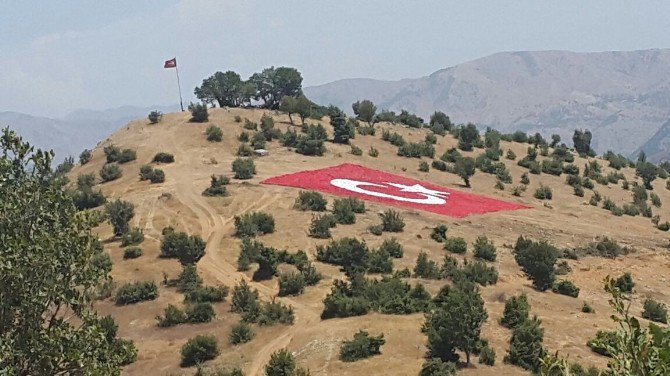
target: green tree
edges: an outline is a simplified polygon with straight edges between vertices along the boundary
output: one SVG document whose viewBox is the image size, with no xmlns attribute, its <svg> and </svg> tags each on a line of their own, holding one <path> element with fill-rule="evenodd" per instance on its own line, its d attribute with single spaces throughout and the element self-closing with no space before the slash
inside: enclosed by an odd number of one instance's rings
<svg viewBox="0 0 670 376">
<path fill-rule="evenodd" d="M 292 125 L 294 125 L 293 119 L 292 118 L 292 114 L 295 114 L 297 111 L 297 99 L 293 97 L 289 96 L 284 96 L 281 100 L 279 107 L 279 110 L 286 112 L 289 117 L 289 120 Z"/>
<path fill-rule="evenodd" d="M 540 291 L 544 291 L 552 287 L 555 279 L 555 265 L 558 256 L 558 252 L 556 248 L 546 242 L 531 242 L 526 246 L 515 250 L 514 255 L 516 261 L 523 271 L 533 282 L 533 286 Z"/>
<path fill-rule="evenodd" d="M 446 295 L 445 299 L 437 309 L 428 314 L 422 330 L 428 334 L 428 349 L 431 357 L 438 357 L 445 361 L 451 361 L 458 358 L 454 351 L 458 349 L 464 352 L 466 356 L 466 363 L 470 365 L 470 355 L 477 350 L 480 343 L 481 326 L 489 318 L 478 289 L 474 288 L 463 289 L 457 288 Z"/>
<path fill-rule="evenodd" d="M 651 190 L 653 189 L 651 182 L 657 178 L 658 174 L 658 169 L 654 164 L 645 161 L 641 161 L 636 164 L 636 175 L 640 177 L 643 181 L 645 188 Z"/>
<path fill-rule="evenodd" d="M 79 160 L 81 165 L 84 165 L 88 163 L 92 158 L 92 152 L 88 149 L 84 149 L 79 156 Z"/>
<path fill-rule="evenodd" d="M 303 125 L 305 125 L 305 119 L 311 115 L 312 111 L 312 102 L 302 94 L 295 99 L 295 111 L 299 116 Z"/>
<path fill-rule="evenodd" d="M 374 122 L 377 108 L 372 101 L 368 100 L 361 100 L 363 101 L 358 101 L 352 104 L 352 108 L 355 114 L 359 120 L 367 122 L 371 126 Z"/>
<path fill-rule="evenodd" d="M 458 145 L 459 149 L 466 151 L 470 151 L 481 141 L 479 132 L 475 125 L 469 122 L 467 125 L 461 127 L 459 131 L 458 138 L 459 142 Z"/>
<path fill-rule="evenodd" d="M 129 202 L 118 199 L 107 204 L 105 208 L 105 211 L 108 217 L 109 222 L 113 227 L 114 236 L 121 236 L 129 230 L 129 222 L 134 216 L 134 205 Z"/>
<path fill-rule="evenodd" d="M 265 69 L 259 73 L 255 73 L 249 78 L 249 82 L 255 86 L 257 91 L 255 99 L 263 101 L 266 108 L 277 109 L 283 96 L 289 96 L 296 97 L 302 93 L 302 76 L 295 68 L 285 67 L 271 67 Z"/>
<path fill-rule="evenodd" d="M 470 179 L 475 173 L 475 168 L 476 164 L 474 159 L 470 157 L 461 157 L 456 160 L 454 167 L 454 170 L 456 174 L 462 178 L 466 187 L 470 187 Z"/>
<path fill-rule="evenodd" d="M 330 116 L 330 123 L 334 130 L 334 137 L 333 142 L 338 143 L 345 144 L 349 142 L 350 135 L 348 129 L 346 125 L 346 115 L 340 111 Z"/>
<path fill-rule="evenodd" d="M 194 93 L 198 99 L 205 103 L 212 104 L 217 104 L 221 107 L 227 106 L 232 107 L 236 107 L 240 105 L 242 101 L 241 94 L 243 83 L 240 75 L 232 71 L 226 71 L 225 73 L 219 72 L 214 73 L 211 77 L 204 79 L 200 87 L 195 88 Z"/>
<path fill-rule="evenodd" d="M 106 374 L 120 375 L 120 366 L 134 361 L 137 352 L 131 342 L 116 338 L 116 326 L 107 318 L 101 318 L 90 308 L 96 287 L 108 280 L 109 264 L 94 262 L 101 254 L 102 250 L 98 238 L 92 235 L 92 228 L 98 224 L 96 213 L 78 212 L 65 186 L 66 180 L 53 174 L 49 168 L 54 154 L 36 150 L 10 130 L 4 129 L 0 139 L 0 236 L 0 370 L 7 375 Z"/>
<path fill-rule="evenodd" d="M 541 320 L 535 318 L 523 321 L 522 323 L 513 329 L 512 335 L 510 341 L 510 346 L 507 354 L 504 358 L 505 363 L 514 364 L 527 370 L 538 371 L 541 359 L 546 355 L 546 351 L 543 346 L 543 339 L 544 331 L 541 327 Z"/>
<path fill-rule="evenodd" d="M 581 155 L 585 155 L 590 154 L 592 150 L 591 147 L 592 133 L 588 130 L 585 131 L 581 130 L 575 130 L 573 137 L 573 142 L 575 150 Z"/>
<path fill-rule="evenodd" d="M 181 348 L 181 366 L 184 367 L 192 366 L 208 360 L 214 359 L 220 353 L 216 339 L 214 336 L 198 335 L 196 337 L 189 339 L 187 343 Z"/>
<path fill-rule="evenodd" d="M 307 370 L 297 367 L 296 362 L 292 354 L 286 349 L 281 349 L 281 350 L 274 352 L 265 368 L 265 376 L 306 376 L 310 374 Z"/>
</svg>

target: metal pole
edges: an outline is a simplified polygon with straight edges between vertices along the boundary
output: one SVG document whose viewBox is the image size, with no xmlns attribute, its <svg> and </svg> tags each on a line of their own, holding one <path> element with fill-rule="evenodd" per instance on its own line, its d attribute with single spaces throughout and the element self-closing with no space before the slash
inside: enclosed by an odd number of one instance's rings
<svg viewBox="0 0 670 376">
<path fill-rule="evenodd" d="M 177 64 L 175 64 L 175 68 L 177 79 L 179 92 L 180 100 L 181 111 L 183 112 L 184 110 L 182 96 L 179 76 Z"/>
</svg>

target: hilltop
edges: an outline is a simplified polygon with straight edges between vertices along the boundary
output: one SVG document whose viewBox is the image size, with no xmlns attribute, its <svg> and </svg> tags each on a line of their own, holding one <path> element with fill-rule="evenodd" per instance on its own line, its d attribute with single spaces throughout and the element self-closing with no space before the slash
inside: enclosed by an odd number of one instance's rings
<svg viewBox="0 0 670 376">
<path fill-rule="evenodd" d="M 284 113 L 254 109 L 210 109 L 208 123 L 189 123 L 190 113 L 167 113 L 158 124 L 150 124 L 144 119 L 133 121 L 104 140 L 93 150 L 91 162 L 76 166 L 69 176 L 74 182 L 79 174 L 96 174 L 106 163 L 104 148 L 112 145 L 137 151 L 135 160 L 120 165 L 123 174 L 119 179 L 97 185 L 110 201 L 119 198 L 135 204 L 135 214 L 130 224 L 143 230 L 142 255 L 135 259 L 124 259 L 120 243 L 113 239 L 112 227 L 105 222 L 97 230 L 113 263 L 111 275 L 118 286 L 126 282 L 151 280 L 158 284 L 158 299 L 125 306 L 115 305 L 112 297 L 101 301 L 95 306 L 101 314 L 110 314 L 118 321 L 120 337 L 132 339 L 138 349 L 138 360 L 124 368 L 124 374 L 194 374 L 195 368 L 179 368 L 181 346 L 197 334 L 209 334 L 217 337 L 222 354 L 205 366 L 241 367 L 247 375 L 260 375 L 272 352 L 288 347 L 300 366 L 309 368 L 312 375 L 417 375 L 425 359 L 427 338 L 421 331 L 425 314 L 396 315 L 373 313 L 355 317 L 322 319 L 323 301 L 335 280 L 346 278 L 336 266 L 316 261 L 316 247 L 330 243 L 330 239 L 314 239 L 307 232 L 315 213 L 293 209 L 300 189 L 260 183 L 266 179 L 281 175 L 351 163 L 459 191 L 473 193 L 528 207 L 524 209 L 453 218 L 423 211 L 398 208 L 406 224 L 403 232 L 374 235 L 367 228 L 380 222 L 378 214 L 390 207 L 366 200 L 366 213 L 356 214 L 356 223 L 332 228 L 332 238 L 354 237 L 365 241 L 372 249 L 393 236 L 404 246 L 404 256 L 393 260 L 394 270 L 412 269 L 421 250 L 431 259 L 440 264 L 447 253 L 459 260 L 473 260 L 472 244 L 479 235 L 485 235 L 497 246 L 498 258 L 489 264 L 499 270 L 498 282 L 480 289 L 489 317 L 481 332 L 496 353 L 496 364 L 492 367 L 477 363 L 458 372 L 463 375 L 522 375 L 528 372 L 502 362 L 512 332 L 499 324 L 506 297 L 527 293 L 533 314 L 542 320 L 545 347 L 583 365 L 603 368 L 608 359 L 591 351 L 585 344 L 600 330 L 614 329 L 607 294 L 603 289 L 603 278 L 630 272 L 636 285 L 631 312 L 639 317 L 646 296 L 670 305 L 667 287 L 670 264 L 668 233 L 658 229 L 645 216 L 617 216 L 599 206 L 588 205 L 591 189 L 578 198 L 566 181 L 566 175 L 530 174 L 530 182 L 519 198 L 511 193 L 526 169 L 516 163 L 527 154 L 529 144 L 501 141 L 502 158 L 514 181 L 501 190 L 495 188 L 496 176 L 477 171 L 471 180 L 472 188 L 465 188 L 459 176 L 432 168 L 426 173 L 418 170 L 421 159 L 431 164 L 432 158 L 408 158 L 397 155 L 398 148 L 381 139 L 383 129 L 398 133 L 408 142 L 422 142 L 430 131 L 383 123 L 375 125 L 376 135 L 357 135 L 350 141 L 364 152 L 359 156 L 351 154 L 351 146 L 327 142 L 324 156 L 304 156 L 273 141 L 267 143 L 268 156 L 254 158 L 257 174 L 248 180 L 231 179 L 226 197 L 206 197 L 201 194 L 209 186 L 212 174 L 232 177 L 231 164 L 237 157 L 238 137 L 245 130 L 243 118 L 259 124 L 262 114 L 270 114 L 279 130 L 296 129 Z M 294 307 L 294 325 L 253 326 L 256 335 L 250 342 L 233 347 L 227 340 L 231 327 L 241 319 L 239 314 L 231 312 L 230 296 L 222 303 L 215 303 L 216 318 L 208 323 L 158 328 L 155 316 L 161 315 L 168 304 L 183 306 L 184 295 L 160 282 L 177 277 L 181 269 L 177 260 L 159 257 L 163 229 L 168 226 L 206 240 L 205 256 L 196 263 L 204 284 L 234 286 L 243 279 L 259 292 L 261 301 L 275 300 Z M 293 253 L 303 250 L 324 278 L 299 296 L 278 297 L 278 278 L 255 283 L 251 278 L 257 266 L 245 271 L 237 271 L 241 240 L 234 236 L 235 216 L 258 211 L 274 216 L 275 232 L 255 238 L 263 244 Z M 534 290 L 516 263 L 511 249 L 520 235 L 549 242 L 560 249 L 580 249 L 607 237 L 632 250 L 614 259 L 586 255 L 575 259 L 563 259 L 572 270 L 557 278 L 571 280 L 581 289 L 578 298 Z M 342 341 L 350 338 L 361 328 L 375 335 L 383 333 L 386 341 L 380 355 L 348 364 L 337 359 Z M 469 245 L 465 255 L 449 253 L 430 237 L 433 228 L 441 223 L 448 227 L 447 236 L 463 237 Z M 150 163 L 158 152 L 173 153 L 174 163 L 154 165 L 165 172 L 165 182 L 153 184 L 139 179 L 140 166 Z M 615 183 L 606 185 L 596 184 L 594 189 L 620 207 L 632 201 L 632 192 Z M 615 172 L 621 173 L 631 185 L 638 180 L 632 167 L 615 171 L 602 159 L 576 157 L 573 163 L 582 170 L 587 163 L 597 161 L 602 167 L 602 176 Z M 664 221 L 670 219 L 670 195 L 665 180 L 658 178 L 652 184 L 663 205 L 652 209 Z M 415 278 L 403 278 L 411 284 L 421 283 L 432 296 L 450 281 Z M 459 141 L 449 134 L 436 137 L 435 160 Z M 205 131 L 211 124 L 222 129 L 222 142 L 207 142 Z M 532 195 L 540 185 L 552 188 L 552 200 L 538 200 Z M 306 122 L 323 124 L 331 138 L 334 132 L 326 118 Z M 596 313 L 582 313 L 582 303 L 587 302 Z M 475 157 L 485 150 L 477 148 L 462 155 Z M 336 196 L 324 194 L 330 209 Z M 509 149 L 516 155 L 515 161 L 504 157 Z M 370 148 L 378 149 L 379 157 L 367 155 Z M 601 134 L 594 131 L 595 143 Z"/>
<path fill-rule="evenodd" d="M 590 129 L 594 135 L 594 147 L 600 154 L 609 149 L 628 155 L 640 148 L 647 151 L 644 145 L 670 118 L 670 49 L 654 49 L 637 51 L 578 53 L 566 51 L 534 51 L 502 52 L 437 71 L 425 77 L 395 81 L 385 81 L 366 79 L 347 79 L 305 89 L 306 96 L 323 105 L 333 104 L 346 109 L 356 100 L 370 99 L 381 108 L 397 111 L 405 109 L 426 118 L 436 109 L 448 113 L 456 123 L 474 122 L 482 128 L 489 126 L 504 132 L 522 130 L 531 133 L 540 132 L 546 137 L 555 132 L 566 140 L 576 128 Z M 655 161 L 667 159 L 669 155 L 654 152 Z"/>
</svg>

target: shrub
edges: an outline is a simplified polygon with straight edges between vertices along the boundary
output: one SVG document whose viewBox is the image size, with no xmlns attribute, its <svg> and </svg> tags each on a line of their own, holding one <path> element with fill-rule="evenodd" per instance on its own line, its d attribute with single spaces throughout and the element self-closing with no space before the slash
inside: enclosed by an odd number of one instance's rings
<svg viewBox="0 0 670 376">
<path fill-rule="evenodd" d="M 226 196 L 227 192 L 226 185 L 228 185 L 230 181 L 228 177 L 221 175 L 217 176 L 212 174 L 210 182 L 210 186 L 203 191 L 202 195 L 207 197 L 222 196 Z"/>
<path fill-rule="evenodd" d="M 266 142 L 267 140 L 264 134 L 260 132 L 258 132 L 253 135 L 251 139 L 251 148 L 255 150 L 258 149 L 264 149 L 266 146 Z"/>
<path fill-rule="evenodd" d="M 529 173 L 524 172 L 521 176 L 520 183 L 526 185 L 530 184 L 530 180 L 528 174 Z"/>
<path fill-rule="evenodd" d="M 248 342 L 253 339 L 255 334 L 251 326 L 247 323 L 243 322 L 240 322 L 232 326 L 230 334 L 228 335 L 229 343 L 235 345 L 244 343 Z"/>
<path fill-rule="evenodd" d="M 488 346 L 484 346 L 480 351 L 479 358 L 479 363 L 484 364 L 489 366 L 493 366 L 495 364 L 495 360 L 496 356 L 495 351 Z"/>
<path fill-rule="evenodd" d="M 455 163 L 458 159 L 462 157 L 461 153 L 455 148 L 451 148 L 446 151 L 440 158 L 442 161 L 451 163 Z"/>
<path fill-rule="evenodd" d="M 574 195 L 578 197 L 583 197 L 584 195 L 584 189 L 579 185 L 575 185 L 573 189 L 574 191 Z"/>
<path fill-rule="evenodd" d="M 582 309 L 581 307 L 581 312 L 586 313 L 595 313 L 595 311 L 587 302 L 583 302 Z"/>
<path fill-rule="evenodd" d="M 245 131 L 243 131 L 237 136 L 237 140 L 241 142 L 241 143 L 245 143 L 250 141 L 249 133 Z"/>
<path fill-rule="evenodd" d="M 102 182 L 107 182 L 115 180 L 122 176 L 122 172 L 118 164 L 114 163 L 108 163 L 103 166 L 99 172 Z"/>
<path fill-rule="evenodd" d="M 506 158 L 509 160 L 515 160 L 517 157 L 515 153 L 510 149 L 509 149 L 506 154 Z"/>
<path fill-rule="evenodd" d="M 372 233 L 374 235 L 381 236 L 383 232 L 383 227 L 380 223 L 379 225 L 372 225 L 367 228 L 368 232 Z"/>
<path fill-rule="evenodd" d="M 361 148 L 355 145 L 351 144 L 350 147 L 351 150 L 350 151 L 351 154 L 357 156 L 361 156 L 363 153 Z"/>
<path fill-rule="evenodd" d="M 506 300 L 502 318 L 500 320 L 500 324 L 505 327 L 512 329 L 514 329 L 522 323 L 528 320 L 530 308 L 527 297 L 523 292 L 521 295 L 511 297 Z"/>
<path fill-rule="evenodd" d="M 337 223 L 344 224 L 352 224 L 356 221 L 354 209 L 352 206 L 352 201 L 348 199 L 336 199 L 333 204 L 333 215 Z"/>
<path fill-rule="evenodd" d="M 647 298 L 644 302 L 643 307 L 642 317 L 651 321 L 667 324 L 667 309 L 664 303 L 658 302 L 651 298 Z"/>
<path fill-rule="evenodd" d="M 187 317 L 185 313 L 177 307 L 171 304 L 168 304 L 164 311 L 164 316 L 157 315 L 156 318 L 158 326 L 163 328 L 175 326 L 183 323 L 187 322 Z"/>
<path fill-rule="evenodd" d="M 425 142 L 414 143 L 412 142 L 406 142 L 400 146 L 399 146 L 397 154 L 400 156 L 415 158 L 419 158 L 423 156 L 433 158 L 435 153 L 435 149 L 433 145 Z"/>
<path fill-rule="evenodd" d="M 152 162 L 157 163 L 173 163 L 174 161 L 174 157 L 172 154 L 163 152 L 159 152 L 153 157 Z"/>
<path fill-rule="evenodd" d="M 494 244 L 485 236 L 479 236 L 476 240 L 473 246 L 474 248 L 474 257 L 482 259 L 488 261 L 495 261 L 497 256 L 496 248 Z"/>
<path fill-rule="evenodd" d="M 375 148 L 371 146 L 368 152 L 368 155 L 374 158 L 378 157 L 379 155 L 379 151 Z"/>
<path fill-rule="evenodd" d="M 457 371 L 456 365 L 452 362 L 446 362 L 439 358 L 430 358 L 424 362 L 420 371 L 419 376 L 452 376 L 456 375 Z"/>
<path fill-rule="evenodd" d="M 518 366 L 528 370 L 537 371 L 540 365 L 540 361 L 546 354 L 546 350 L 542 347 L 544 330 L 540 327 L 541 321 L 536 318 L 523 321 L 523 322 L 513 329 L 510 341 L 510 346 L 507 354 L 504 358 L 504 362 Z"/>
<path fill-rule="evenodd" d="M 326 210 L 327 201 L 321 193 L 313 191 L 300 191 L 296 199 L 293 208 L 304 211 L 308 210 L 321 212 Z"/>
<path fill-rule="evenodd" d="M 235 230 L 235 236 L 242 238 L 245 237 L 253 237 L 257 235 L 261 235 L 274 232 L 275 224 L 273 215 L 261 212 L 253 212 L 251 213 L 246 213 L 240 216 L 234 216 Z"/>
<path fill-rule="evenodd" d="M 625 248 L 622 248 L 616 241 L 611 239 L 605 236 L 602 240 L 590 244 L 582 250 L 589 255 L 610 258 L 614 259 L 623 253 L 627 253 L 629 251 Z"/>
<path fill-rule="evenodd" d="M 104 207 L 109 221 L 112 225 L 114 234 L 116 236 L 121 236 L 127 232 L 129 228 L 129 222 L 134 216 L 134 205 L 129 202 L 118 199 L 109 203 Z"/>
<path fill-rule="evenodd" d="M 244 314 L 252 313 L 257 315 L 260 310 L 260 305 L 258 301 L 258 291 L 251 288 L 245 280 L 241 280 L 233 289 L 231 303 L 231 312 L 236 313 Z"/>
<path fill-rule="evenodd" d="M 432 167 L 437 170 L 441 171 L 445 171 L 447 170 L 447 166 L 446 163 L 440 160 L 433 160 L 431 164 Z"/>
<path fill-rule="evenodd" d="M 162 118 L 163 115 L 162 112 L 156 110 L 149 112 L 148 119 L 152 125 L 160 122 Z"/>
<path fill-rule="evenodd" d="M 467 244 L 464 238 L 458 237 L 447 237 L 444 242 L 444 249 L 450 252 L 455 253 L 462 254 L 467 251 Z"/>
<path fill-rule="evenodd" d="M 136 245 L 142 243 L 144 240 L 144 236 L 142 231 L 139 227 L 135 227 L 124 233 L 122 237 L 121 246 L 124 247 L 132 245 Z"/>
<path fill-rule="evenodd" d="M 552 291 L 556 293 L 569 296 L 574 298 L 578 297 L 580 289 L 571 281 L 567 280 L 562 280 L 555 283 L 552 288 Z"/>
<path fill-rule="evenodd" d="M 234 122 L 239 123 L 243 122 L 242 121 L 242 120 L 241 116 L 237 115 L 235 115 L 234 118 Z"/>
<path fill-rule="evenodd" d="M 563 260 L 557 264 L 555 270 L 555 274 L 558 275 L 565 275 L 569 273 L 572 270 L 567 261 Z M 565 253 L 560 257 L 566 257 Z"/>
<path fill-rule="evenodd" d="M 520 185 L 512 188 L 512 192 L 511 190 L 512 195 L 519 197 L 521 196 L 524 191 L 525 193 L 526 187 L 525 185 Z"/>
<path fill-rule="evenodd" d="M 379 251 L 387 253 L 390 256 L 394 258 L 403 258 L 403 248 L 401 244 L 394 238 L 385 239 L 379 247 Z"/>
<path fill-rule="evenodd" d="M 436 242 L 441 243 L 445 241 L 447 237 L 446 236 L 448 229 L 446 225 L 440 224 L 432 229 L 431 235 L 431 239 L 435 240 Z"/>
<path fill-rule="evenodd" d="M 309 236 L 319 239 L 323 239 L 330 238 L 331 234 L 330 229 L 336 226 L 337 221 L 333 215 L 329 214 L 326 214 L 313 217 L 309 230 Z"/>
<path fill-rule="evenodd" d="M 236 153 L 237 156 L 244 157 L 250 157 L 254 155 L 254 150 L 252 147 L 245 143 L 241 143 L 238 147 L 238 149 Z"/>
<path fill-rule="evenodd" d="M 265 366 L 265 376 L 309 376 L 309 371 L 296 366 L 295 360 L 292 354 L 285 349 L 282 349 L 271 354 L 270 362 Z"/>
<path fill-rule="evenodd" d="M 228 295 L 229 289 L 227 286 L 222 285 L 218 286 L 199 286 L 185 290 L 185 300 L 190 303 L 205 302 L 223 302 Z"/>
<path fill-rule="evenodd" d="M 208 110 L 206 104 L 196 103 L 191 103 L 188 107 L 188 109 L 191 113 L 191 117 L 189 121 L 192 122 L 203 123 L 208 121 Z"/>
<path fill-rule="evenodd" d="M 95 191 L 90 187 L 82 187 L 84 188 L 79 188 L 74 191 L 72 196 L 75 207 L 79 210 L 83 210 L 97 207 L 105 204 L 107 200 L 103 193 L 99 190 Z"/>
<path fill-rule="evenodd" d="M 244 129 L 256 131 L 258 130 L 258 124 L 246 118 L 245 119 L 243 127 Z"/>
<path fill-rule="evenodd" d="M 148 180 L 151 176 L 153 172 L 153 168 L 151 166 L 147 165 L 144 165 L 140 167 L 140 173 L 139 171 L 140 179 L 141 181 Z"/>
<path fill-rule="evenodd" d="M 630 273 L 628 272 L 627 272 L 617 278 L 614 282 L 614 286 L 619 289 L 622 293 L 632 293 L 635 284 Z"/>
<path fill-rule="evenodd" d="M 206 130 L 205 132 L 207 141 L 214 142 L 221 142 L 222 140 L 222 131 L 219 127 L 212 125 L 210 125 Z"/>
<path fill-rule="evenodd" d="M 140 257 L 143 253 L 142 249 L 138 247 L 130 247 L 125 249 L 124 248 L 123 257 L 125 259 L 134 259 Z"/>
<path fill-rule="evenodd" d="M 424 172 L 428 172 L 429 170 L 429 166 L 427 162 L 425 161 L 421 161 L 419 164 L 419 171 Z"/>
<path fill-rule="evenodd" d="M 383 231 L 392 232 L 402 232 L 404 228 L 405 224 L 403 219 L 399 212 L 389 209 L 380 214 L 382 222 L 382 227 Z"/>
<path fill-rule="evenodd" d="M 536 190 L 534 194 L 534 197 L 541 200 L 551 200 L 553 195 L 552 190 L 549 186 L 540 185 Z"/>
<path fill-rule="evenodd" d="M 496 284 L 499 276 L 497 270 L 492 266 L 487 266 L 483 261 L 468 262 L 466 261 L 462 270 L 462 275 L 467 280 L 484 286 Z M 456 283 L 462 282 L 457 278 L 460 276 L 456 276 Z"/>
<path fill-rule="evenodd" d="M 273 301 L 263 303 L 257 321 L 260 326 L 268 326 L 278 324 L 291 325 L 294 321 L 294 312 L 292 308 L 281 303 Z"/>
<path fill-rule="evenodd" d="M 385 340 L 383 334 L 376 336 L 370 336 L 368 332 L 360 330 L 354 336 L 352 340 L 344 341 L 340 349 L 340 360 L 347 362 L 352 362 L 375 355 L 380 354 L 380 347 L 385 344 Z"/>
<path fill-rule="evenodd" d="M 555 278 L 554 266 L 557 260 L 558 254 L 557 249 L 551 245 L 545 242 L 539 242 L 527 241 L 520 237 L 515 248 L 514 256 L 516 261 L 523 271 L 533 282 L 533 286 L 540 291 L 544 291 L 553 286 Z"/>
<path fill-rule="evenodd" d="M 80 153 L 79 157 L 79 161 L 81 165 L 84 165 L 88 163 L 92 158 L 92 153 L 89 149 L 85 149 Z"/>
<path fill-rule="evenodd" d="M 369 251 L 365 242 L 354 238 L 345 237 L 338 240 L 331 241 L 327 246 L 317 246 L 316 251 L 316 257 L 318 261 L 342 266 L 346 273 L 364 271 L 367 265 L 367 258 Z"/>
<path fill-rule="evenodd" d="M 157 298 L 158 292 L 156 284 L 152 281 L 137 281 L 139 282 L 127 283 L 121 286 L 117 292 L 115 298 L 116 305 L 123 305 L 134 304 L 143 301 L 153 300 Z"/>
<path fill-rule="evenodd" d="M 199 364 L 205 361 L 215 359 L 219 354 L 217 342 L 214 336 L 198 335 L 196 337 L 189 339 L 185 345 L 181 349 L 181 367 L 187 367 Z"/>
<path fill-rule="evenodd" d="M 652 192 L 650 195 L 651 204 L 658 208 L 660 208 L 662 205 L 660 198 L 656 193 Z"/>
<path fill-rule="evenodd" d="M 419 278 L 432 279 L 440 279 L 440 271 L 435 261 L 429 260 L 425 252 L 421 251 L 416 259 L 416 263 L 414 269 L 414 276 Z"/>
<path fill-rule="evenodd" d="M 192 323 L 204 323 L 209 322 L 215 317 L 215 313 L 212 306 L 210 302 L 198 302 L 186 308 L 187 322 Z"/>
<path fill-rule="evenodd" d="M 457 159 L 454 165 L 454 171 L 458 176 L 462 178 L 466 187 L 470 187 L 470 179 L 475 173 L 475 160 L 470 157 L 462 157 Z"/>
<path fill-rule="evenodd" d="M 303 293 L 306 285 L 305 280 L 302 274 L 293 272 L 291 273 L 283 273 L 279 275 L 279 291 L 278 296 L 299 295 Z"/>
<path fill-rule="evenodd" d="M 666 221 L 667 222 L 659 223 L 656 228 L 662 231 L 666 231 L 670 230 L 670 222 Z"/>
<path fill-rule="evenodd" d="M 190 236 L 183 232 L 166 231 L 162 240 L 160 248 L 160 257 L 167 258 L 177 258 L 182 265 L 193 264 L 203 257 L 205 253 L 206 244 L 200 236 L 194 235 Z"/>
<path fill-rule="evenodd" d="M 161 183 L 165 181 L 165 174 L 163 170 L 159 169 L 154 169 L 149 177 L 150 182 L 153 184 L 157 183 Z"/>
<path fill-rule="evenodd" d="M 250 179 L 256 174 L 256 170 L 255 165 L 253 159 L 249 158 L 237 158 L 232 164 L 232 170 L 234 173 L 234 179 Z"/>
<path fill-rule="evenodd" d="M 382 250 L 373 250 L 368 253 L 365 262 L 367 269 L 367 273 L 376 273 L 389 274 L 393 272 L 393 263 L 391 259 L 389 254 Z"/>
</svg>

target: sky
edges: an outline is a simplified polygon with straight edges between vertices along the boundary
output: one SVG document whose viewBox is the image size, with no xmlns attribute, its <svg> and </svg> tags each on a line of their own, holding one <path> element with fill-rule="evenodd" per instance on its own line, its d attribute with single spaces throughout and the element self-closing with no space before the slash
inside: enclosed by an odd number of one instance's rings
<svg viewBox="0 0 670 376">
<path fill-rule="evenodd" d="M 669 20 L 670 1 L 571 0 L 555 1 L 531 0 L 406 1 L 348 0 L 319 1 L 203 0 L 118 0 L 110 1 L 80 0 L 0 0 L 0 111 L 15 111 L 44 116 L 61 116 L 78 108 L 103 109 L 124 106 L 172 105 L 179 102 L 174 70 L 163 69 L 164 60 L 177 56 L 185 104 L 196 99 L 192 90 L 215 71 L 234 70 L 244 78 L 268 66 L 293 66 L 303 74 L 303 86 L 317 85 L 341 79 L 361 77 L 392 80 L 425 76 L 437 70 L 502 51 L 535 50 L 605 51 L 670 48 Z"/>
</svg>

